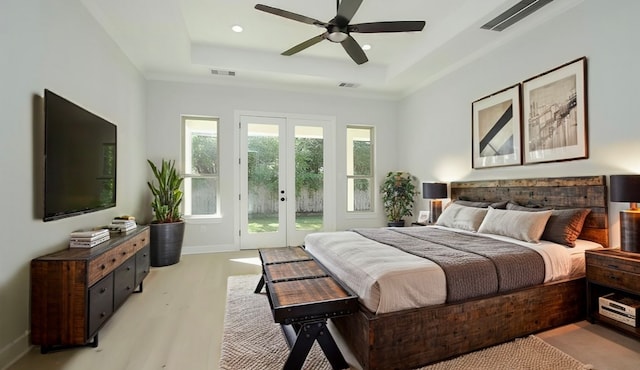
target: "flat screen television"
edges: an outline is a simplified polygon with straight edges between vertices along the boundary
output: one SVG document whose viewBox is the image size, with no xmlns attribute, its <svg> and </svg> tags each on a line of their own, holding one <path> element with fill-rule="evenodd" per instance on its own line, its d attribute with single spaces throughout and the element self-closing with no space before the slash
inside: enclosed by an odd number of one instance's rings
<svg viewBox="0 0 640 370">
<path fill-rule="evenodd" d="M 44 95 L 45 146 L 44 153 L 44 222 L 115 207 L 116 203 L 116 182 L 117 126 L 86 110 L 49 90 L 45 90 Z"/>
</svg>

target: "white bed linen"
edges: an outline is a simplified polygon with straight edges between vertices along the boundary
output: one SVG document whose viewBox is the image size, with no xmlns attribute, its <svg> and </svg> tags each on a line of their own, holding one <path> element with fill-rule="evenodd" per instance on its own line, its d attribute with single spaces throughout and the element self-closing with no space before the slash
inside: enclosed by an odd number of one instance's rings
<svg viewBox="0 0 640 370">
<path fill-rule="evenodd" d="M 370 240 L 354 232 L 342 231 L 340 232 L 324 232 L 309 234 L 305 239 L 305 248 L 338 278 L 357 294 L 362 304 L 368 309 L 376 314 L 445 303 L 446 298 L 446 278 L 443 270 L 432 261 L 403 252 L 393 247 Z M 539 243 L 529 243 L 502 236 L 474 233 L 438 226 L 429 226 L 512 242 L 536 250 L 542 257 L 545 264 L 545 282 L 566 278 L 575 273 L 584 274 L 584 267 L 580 273 L 580 263 L 584 264 L 584 250 L 600 247 L 597 243 L 579 241 L 575 249 L 546 241 Z"/>
</svg>

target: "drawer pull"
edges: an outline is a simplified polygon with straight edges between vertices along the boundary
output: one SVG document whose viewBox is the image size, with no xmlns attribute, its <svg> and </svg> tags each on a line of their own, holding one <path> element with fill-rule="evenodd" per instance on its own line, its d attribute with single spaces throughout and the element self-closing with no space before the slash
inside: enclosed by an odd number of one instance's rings
<svg viewBox="0 0 640 370">
<path fill-rule="evenodd" d="M 143 257 L 147 257 L 147 253 L 143 253 Z"/>
<path fill-rule="evenodd" d="M 608 264 L 608 267 L 614 269 L 619 269 L 619 266 L 618 265 Z"/>
<path fill-rule="evenodd" d="M 137 247 L 137 243 L 134 243 L 133 246 L 136 247 Z"/>
<path fill-rule="evenodd" d="M 131 288 L 132 287 L 128 286 L 126 288 L 127 291 L 131 290 Z"/>
<path fill-rule="evenodd" d="M 104 264 L 103 264 L 99 267 L 104 270 L 105 268 L 106 270 L 106 265 Z"/>
<path fill-rule="evenodd" d="M 127 266 L 127 271 L 130 271 L 131 269 L 131 267 Z"/>
<path fill-rule="evenodd" d="M 111 261 L 115 263 L 117 260 L 116 258 L 112 258 L 112 260 Z"/>
<path fill-rule="evenodd" d="M 106 316 L 106 312 L 101 312 L 100 315 L 101 318 L 104 318 Z"/>
<path fill-rule="evenodd" d="M 128 253 L 126 251 L 122 251 L 124 252 L 121 252 L 122 256 L 124 256 Z"/>
<path fill-rule="evenodd" d="M 616 276 L 610 275 L 608 277 L 610 280 L 619 281 L 621 280 L 621 278 Z"/>
<path fill-rule="evenodd" d="M 106 292 L 106 288 L 102 287 L 104 288 L 101 288 L 100 292 L 101 294 Z"/>
</svg>

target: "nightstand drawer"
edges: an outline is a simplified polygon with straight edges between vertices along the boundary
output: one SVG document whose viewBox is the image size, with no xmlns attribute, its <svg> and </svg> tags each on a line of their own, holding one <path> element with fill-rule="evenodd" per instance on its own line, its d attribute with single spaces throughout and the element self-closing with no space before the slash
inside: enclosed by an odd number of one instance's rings
<svg viewBox="0 0 640 370">
<path fill-rule="evenodd" d="M 633 291 L 640 291 L 640 275 L 620 270 L 609 268 L 605 268 L 594 265 L 589 265 L 586 273 L 588 282 L 591 282 L 615 288 Z"/>
<path fill-rule="evenodd" d="M 640 275 L 640 255 L 635 255 L 614 250 L 604 251 L 600 253 L 586 253 L 586 261 L 587 265 L 628 272 Z"/>
</svg>

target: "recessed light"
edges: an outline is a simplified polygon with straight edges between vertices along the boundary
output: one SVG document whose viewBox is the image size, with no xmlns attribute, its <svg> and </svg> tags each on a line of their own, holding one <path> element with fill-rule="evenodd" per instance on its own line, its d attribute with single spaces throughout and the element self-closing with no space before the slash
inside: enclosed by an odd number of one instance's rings
<svg viewBox="0 0 640 370">
<path fill-rule="evenodd" d="M 243 27 L 239 25 L 234 25 L 233 27 L 232 25 L 232 30 L 235 32 L 239 33 L 243 31 Z"/>
<path fill-rule="evenodd" d="M 367 44 L 363 44 L 365 45 L 362 45 L 362 49 L 366 51 L 366 50 L 370 50 L 371 49 L 371 45 Z"/>
</svg>

